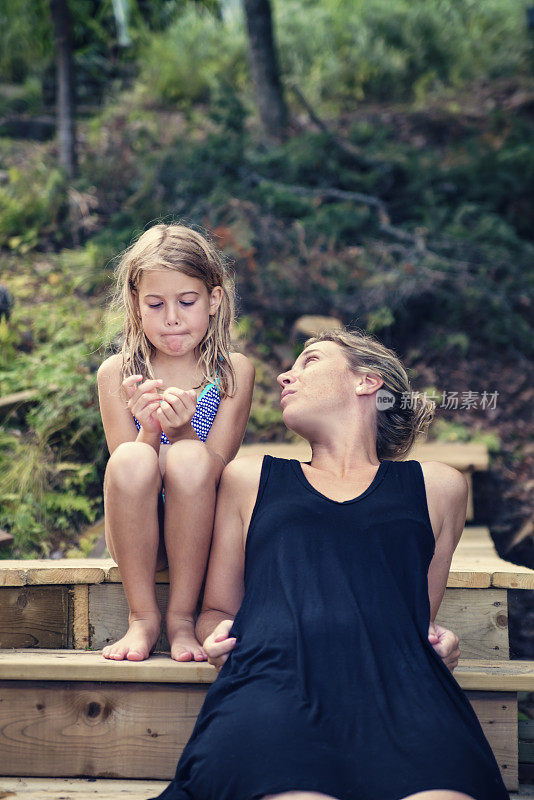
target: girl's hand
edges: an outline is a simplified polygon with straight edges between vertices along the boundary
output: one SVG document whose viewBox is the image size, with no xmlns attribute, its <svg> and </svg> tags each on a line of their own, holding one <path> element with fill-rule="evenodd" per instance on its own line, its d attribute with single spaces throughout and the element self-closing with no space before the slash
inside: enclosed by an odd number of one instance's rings
<svg viewBox="0 0 534 800">
<path fill-rule="evenodd" d="M 229 654 L 234 647 L 236 642 L 236 637 L 228 637 L 228 634 L 233 624 L 234 620 L 222 620 L 205 640 L 202 646 L 208 657 L 208 663 L 212 664 L 219 671 L 227 659 Z"/>
<path fill-rule="evenodd" d="M 161 428 L 171 443 L 171 444 L 181 438 L 184 426 L 189 424 L 195 412 L 197 398 L 195 389 L 188 390 L 184 390 L 174 387 L 170 387 L 164 391 L 159 409 L 156 412 L 156 416 L 161 426 Z"/>
<path fill-rule="evenodd" d="M 161 397 L 155 389 L 163 384 L 162 380 L 147 380 L 142 382 L 142 375 L 133 375 L 128 377 L 123 381 L 122 385 L 129 399 L 127 404 L 130 411 L 137 419 L 145 431 L 161 434 L 161 426 L 155 412 L 159 406 Z"/>
</svg>

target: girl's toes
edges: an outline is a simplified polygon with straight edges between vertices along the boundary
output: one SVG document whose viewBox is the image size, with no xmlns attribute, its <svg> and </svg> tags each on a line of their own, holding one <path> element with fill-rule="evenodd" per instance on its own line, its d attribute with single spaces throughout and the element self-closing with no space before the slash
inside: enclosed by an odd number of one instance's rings
<svg viewBox="0 0 534 800">
<path fill-rule="evenodd" d="M 182 647 L 178 647 L 173 651 L 172 656 L 176 661 L 190 661 L 193 655 L 190 649 Z"/>
</svg>

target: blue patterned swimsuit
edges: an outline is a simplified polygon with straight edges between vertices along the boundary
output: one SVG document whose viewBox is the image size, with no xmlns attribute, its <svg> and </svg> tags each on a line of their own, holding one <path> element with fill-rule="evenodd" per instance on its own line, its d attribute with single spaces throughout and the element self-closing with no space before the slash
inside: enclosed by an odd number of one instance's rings
<svg viewBox="0 0 534 800">
<path fill-rule="evenodd" d="M 205 442 L 217 413 L 220 402 L 218 371 L 215 376 L 217 383 L 210 382 L 202 391 L 197 399 L 197 404 L 195 412 L 191 420 L 191 424 L 200 440 Z M 161 444 L 171 444 L 166 435 L 162 431 L 161 438 Z M 133 417 L 137 430 L 140 430 L 141 426 L 134 414 Z M 164 502 L 164 492 L 162 489 L 162 498 Z"/>
</svg>

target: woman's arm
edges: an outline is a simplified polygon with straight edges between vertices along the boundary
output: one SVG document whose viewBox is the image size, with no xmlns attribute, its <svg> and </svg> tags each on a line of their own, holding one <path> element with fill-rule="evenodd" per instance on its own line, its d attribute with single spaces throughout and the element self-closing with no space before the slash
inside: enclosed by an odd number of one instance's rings
<svg viewBox="0 0 534 800">
<path fill-rule="evenodd" d="M 428 572 L 428 587 L 430 606 L 430 621 L 434 622 L 444 595 L 453 554 L 458 544 L 465 525 L 467 509 L 468 484 L 463 474 L 456 469 L 440 462 L 426 462 L 422 465 L 430 518 L 436 539 L 435 551 Z"/>
<path fill-rule="evenodd" d="M 220 668 L 235 643 L 235 639 L 227 637 L 234 619 L 241 605 L 244 594 L 244 573 L 245 533 L 248 529 L 259 486 L 263 457 L 246 456 L 232 461 L 223 469 L 217 495 L 213 535 L 201 613 L 196 622 L 196 634 L 207 653 L 209 662 Z M 215 642 L 221 632 L 225 635 L 220 643 Z"/>
<path fill-rule="evenodd" d="M 232 353 L 230 357 L 235 370 L 237 386 L 234 397 L 224 397 L 221 401 L 215 419 L 207 436 L 205 444 L 220 457 L 224 465 L 229 464 L 235 457 L 242 443 L 250 412 L 254 385 L 255 369 L 251 360 L 241 353 Z"/>
</svg>

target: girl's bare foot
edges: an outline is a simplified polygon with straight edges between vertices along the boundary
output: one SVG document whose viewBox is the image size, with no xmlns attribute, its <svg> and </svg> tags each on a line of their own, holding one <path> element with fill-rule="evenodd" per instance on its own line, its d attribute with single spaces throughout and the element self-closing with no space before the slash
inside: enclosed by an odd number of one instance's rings
<svg viewBox="0 0 534 800">
<path fill-rule="evenodd" d="M 166 624 L 167 636 L 171 650 L 171 658 L 180 662 L 193 660 L 198 661 L 207 660 L 207 656 L 200 643 L 196 638 L 194 631 L 195 625 L 192 617 L 180 616 L 179 614 L 167 611 L 166 620 Z"/>
<path fill-rule="evenodd" d="M 103 648 L 102 655 L 106 658 L 117 660 L 141 661 L 147 659 L 161 632 L 161 615 L 159 611 L 147 612 L 141 614 L 129 614 L 129 627 L 126 635 L 113 644 Z"/>
</svg>

